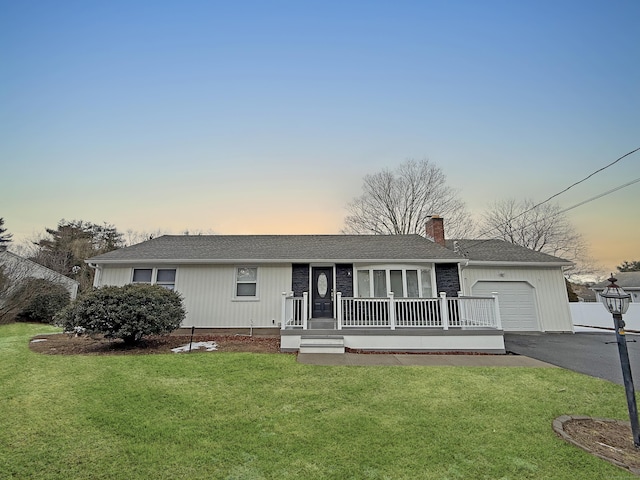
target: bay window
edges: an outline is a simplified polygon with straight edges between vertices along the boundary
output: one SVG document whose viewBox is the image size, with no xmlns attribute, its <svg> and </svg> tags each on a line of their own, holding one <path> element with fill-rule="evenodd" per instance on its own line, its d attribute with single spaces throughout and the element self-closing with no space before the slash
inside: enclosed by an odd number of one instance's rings
<svg viewBox="0 0 640 480">
<path fill-rule="evenodd" d="M 360 297 L 367 298 L 371 296 L 370 289 L 370 270 L 358 270 L 357 273 L 358 288 L 358 292 Z"/>
<path fill-rule="evenodd" d="M 408 266 L 376 266 L 374 267 L 357 267 L 356 278 L 357 296 L 363 298 L 369 298 L 373 297 L 378 298 L 387 297 L 389 292 L 393 292 L 396 298 L 434 298 L 432 286 L 432 270 L 429 268 L 419 268 Z"/>
</svg>

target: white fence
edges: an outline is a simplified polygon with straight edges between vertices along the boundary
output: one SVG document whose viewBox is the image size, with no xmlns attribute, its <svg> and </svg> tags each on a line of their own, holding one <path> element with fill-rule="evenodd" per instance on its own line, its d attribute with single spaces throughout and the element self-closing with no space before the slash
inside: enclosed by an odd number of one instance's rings
<svg viewBox="0 0 640 480">
<path fill-rule="evenodd" d="M 572 320 L 574 326 L 582 326 L 600 328 L 613 329 L 614 327 L 612 315 L 609 313 L 602 303 L 598 302 L 571 302 L 569 304 Z M 626 314 L 623 315 L 623 319 L 626 325 L 626 330 L 631 331 L 640 332 L 640 303 L 631 303 Z"/>
</svg>

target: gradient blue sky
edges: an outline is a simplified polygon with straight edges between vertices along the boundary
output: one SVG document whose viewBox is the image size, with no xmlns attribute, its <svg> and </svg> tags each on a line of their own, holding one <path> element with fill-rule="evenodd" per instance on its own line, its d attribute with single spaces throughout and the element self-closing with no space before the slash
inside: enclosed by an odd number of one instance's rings
<svg viewBox="0 0 640 480">
<path fill-rule="evenodd" d="M 491 202 L 509 197 L 543 199 L 640 145 L 640 0 L 610 0 L 314 2 L 288 1 L 223 2 L 205 1 L 0 1 L 0 215 L 17 241 L 35 235 L 64 218 L 113 223 L 121 230 L 210 230 L 220 233 L 337 233 L 341 229 L 347 201 L 359 194 L 362 176 L 411 158 L 427 158 L 439 165 L 475 215 L 481 213 Z M 570 218 L 591 243 L 594 256 L 608 269 L 626 259 L 640 259 L 640 183 L 569 212 Z M 564 208 L 640 176 L 640 153 L 629 157 L 558 199 Z"/>
</svg>

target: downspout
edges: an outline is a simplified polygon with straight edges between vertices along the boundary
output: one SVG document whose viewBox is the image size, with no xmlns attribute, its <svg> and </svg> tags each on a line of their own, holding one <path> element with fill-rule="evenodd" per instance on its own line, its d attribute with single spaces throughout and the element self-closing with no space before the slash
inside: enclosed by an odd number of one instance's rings
<svg viewBox="0 0 640 480">
<path fill-rule="evenodd" d="M 101 286 L 102 268 L 100 265 L 88 262 L 87 261 L 88 266 L 93 269 L 95 270 L 93 284 L 94 287 L 98 287 Z"/>
<path fill-rule="evenodd" d="M 466 259 L 463 261 L 458 263 L 458 275 L 460 283 L 460 288 L 461 294 L 462 296 L 469 295 L 470 295 L 470 291 L 468 294 L 467 291 L 468 292 L 466 288 L 466 279 L 464 278 L 463 271 L 468 265 L 469 261 L 470 260 Z"/>
</svg>

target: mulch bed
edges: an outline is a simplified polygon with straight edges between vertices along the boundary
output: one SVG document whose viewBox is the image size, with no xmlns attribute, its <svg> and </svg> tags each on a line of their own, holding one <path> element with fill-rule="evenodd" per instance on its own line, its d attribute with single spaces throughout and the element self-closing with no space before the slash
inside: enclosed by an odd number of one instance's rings
<svg viewBox="0 0 640 480">
<path fill-rule="evenodd" d="M 635 448 L 630 423 L 614 420 L 585 417 L 562 416 L 554 421 L 554 429 L 561 437 L 588 452 L 640 476 L 640 449 Z"/>
<path fill-rule="evenodd" d="M 129 355 L 174 353 L 170 350 L 190 343 L 190 335 L 180 335 L 150 336 L 143 339 L 138 345 L 132 346 L 125 345 L 120 339 L 113 340 L 107 339 L 100 335 L 85 335 L 62 334 L 38 335 L 30 341 L 29 346 L 31 350 L 42 354 L 75 355 Z M 194 335 L 193 342 L 202 342 L 213 341 L 218 345 L 217 350 L 211 353 L 225 352 L 280 353 L 280 338 L 267 336 L 215 335 Z"/>
</svg>

